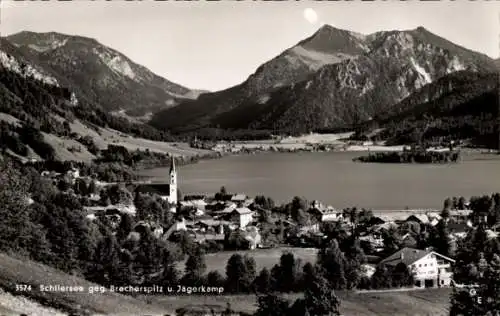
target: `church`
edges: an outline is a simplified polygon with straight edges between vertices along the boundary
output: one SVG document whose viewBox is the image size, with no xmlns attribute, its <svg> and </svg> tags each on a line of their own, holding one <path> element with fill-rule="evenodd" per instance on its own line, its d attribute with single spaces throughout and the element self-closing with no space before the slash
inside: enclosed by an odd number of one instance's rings
<svg viewBox="0 0 500 316">
<path fill-rule="evenodd" d="M 172 157 L 171 162 L 169 173 L 169 183 L 154 183 L 142 184 L 138 185 L 134 192 L 141 193 L 155 195 L 153 194 L 159 195 L 162 199 L 167 201 L 172 204 L 178 204 L 178 194 L 177 173 L 174 156 Z"/>
</svg>

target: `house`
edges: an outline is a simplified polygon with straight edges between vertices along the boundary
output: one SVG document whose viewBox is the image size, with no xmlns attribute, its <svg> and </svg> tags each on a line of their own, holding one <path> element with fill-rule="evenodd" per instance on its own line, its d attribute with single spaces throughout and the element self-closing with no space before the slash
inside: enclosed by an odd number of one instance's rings
<svg viewBox="0 0 500 316">
<path fill-rule="evenodd" d="M 256 227 L 252 226 L 251 227 L 247 227 L 244 234 L 245 238 L 249 243 L 249 249 L 253 250 L 262 246 L 262 239 L 261 235 Z"/>
<path fill-rule="evenodd" d="M 472 210 L 464 209 L 455 209 L 449 211 L 449 218 L 454 221 L 459 222 L 467 222 L 467 221 L 472 214 L 473 212 Z"/>
<path fill-rule="evenodd" d="M 477 225 L 483 223 L 487 223 L 487 214 L 481 213 L 473 213 L 472 216 L 472 221 L 474 225 Z"/>
<path fill-rule="evenodd" d="M 485 232 L 488 240 L 489 239 L 494 239 L 498 237 L 499 235 L 498 233 L 489 229 L 485 230 Z"/>
<path fill-rule="evenodd" d="M 453 240 L 462 239 L 466 237 L 468 232 L 470 228 L 466 223 L 462 222 L 448 222 L 449 237 Z"/>
<path fill-rule="evenodd" d="M 79 169 L 75 168 L 71 168 L 71 169 L 66 172 L 66 173 L 73 181 L 81 176 L 80 175 Z"/>
<path fill-rule="evenodd" d="M 100 201 L 101 197 L 100 195 L 95 193 L 92 193 L 88 196 L 89 200 L 96 202 Z"/>
<path fill-rule="evenodd" d="M 205 212 L 207 204 L 204 200 L 200 199 L 194 199 L 192 200 L 185 200 L 180 202 L 182 208 L 183 207 L 190 208 L 194 208 Z"/>
<path fill-rule="evenodd" d="M 168 240 L 172 234 L 172 233 L 180 231 L 187 231 L 187 223 L 183 217 L 180 221 L 176 221 L 163 235 L 162 238 L 164 240 Z"/>
<path fill-rule="evenodd" d="M 366 224 L 370 226 L 379 225 L 383 224 L 386 222 L 383 219 L 377 216 L 374 216 L 370 218 Z"/>
<path fill-rule="evenodd" d="M 376 251 L 382 251 L 384 246 L 384 241 L 381 235 L 377 233 L 372 233 L 367 235 L 359 237 L 359 241 L 369 243 L 372 248 Z"/>
<path fill-rule="evenodd" d="M 87 214 L 105 213 L 107 215 L 111 215 L 109 214 L 114 213 L 119 214 L 117 213 L 128 214 L 134 216 L 136 213 L 136 208 L 134 205 L 130 205 L 119 204 L 115 205 L 103 206 L 84 206 L 83 209 Z"/>
<path fill-rule="evenodd" d="M 224 242 L 225 238 L 225 236 L 224 234 L 212 233 L 205 233 L 195 232 L 193 238 L 194 236 L 194 241 L 199 244 L 205 243 L 205 242 L 209 241 L 220 242 L 218 243 Z"/>
<path fill-rule="evenodd" d="M 237 208 L 232 211 L 229 215 L 230 221 L 236 224 L 241 228 L 243 228 L 253 221 L 253 212 L 249 209 L 245 207 L 240 207 L 242 208 Z"/>
<path fill-rule="evenodd" d="M 154 237 L 159 238 L 164 234 L 164 230 L 162 226 L 156 223 L 152 222 L 140 221 L 135 226 L 133 230 L 139 232 L 143 230 L 148 229 L 150 230 Z"/>
<path fill-rule="evenodd" d="M 444 287 L 452 285 L 452 273 L 451 266 L 456 261 L 433 251 L 422 250 L 411 248 L 403 248 L 390 256 L 382 260 L 378 265 L 385 265 L 394 267 L 400 263 L 404 263 L 413 274 L 415 281 L 415 286 L 420 287 Z"/>
<path fill-rule="evenodd" d="M 365 264 L 361 265 L 362 274 L 367 277 L 370 278 L 372 277 L 376 270 L 376 268 L 374 265 L 370 264 Z"/>
<path fill-rule="evenodd" d="M 236 209 L 238 208 L 237 204 L 235 203 L 230 202 L 222 204 L 217 204 L 222 206 L 218 209 L 213 212 L 214 215 L 224 216 L 230 214 Z"/>
<path fill-rule="evenodd" d="M 211 231 L 215 232 L 219 234 L 224 234 L 224 226 L 226 225 L 230 225 L 231 223 L 226 221 L 222 221 L 210 219 L 206 219 L 198 221 L 193 225 L 197 228 L 198 228 L 203 232 Z"/>
<path fill-rule="evenodd" d="M 312 207 L 309 211 L 310 214 L 314 216 L 317 220 L 319 222 L 343 221 L 344 219 L 343 211 L 334 209 L 333 207 L 324 207 L 320 204 L 317 204 L 317 202 L 313 202 Z"/>
<path fill-rule="evenodd" d="M 420 224 L 430 224 L 430 221 L 427 215 L 425 214 L 413 214 L 406 219 L 405 222 L 416 222 Z"/>
<path fill-rule="evenodd" d="M 398 228 L 399 226 L 394 222 L 389 221 L 379 225 L 375 225 L 371 228 L 371 232 L 380 234 L 380 235 L 391 230 L 399 229 Z"/>
<path fill-rule="evenodd" d="M 244 194 L 234 194 L 231 198 L 231 202 L 237 203 L 243 203 L 247 200 L 247 196 Z"/>
</svg>

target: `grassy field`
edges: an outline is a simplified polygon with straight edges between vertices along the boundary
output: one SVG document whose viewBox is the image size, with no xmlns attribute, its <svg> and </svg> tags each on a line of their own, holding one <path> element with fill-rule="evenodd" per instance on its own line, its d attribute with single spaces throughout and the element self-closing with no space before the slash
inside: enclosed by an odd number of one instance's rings
<svg viewBox="0 0 500 316">
<path fill-rule="evenodd" d="M 97 131 L 84 124 L 78 120 L 74 120 L 70 125 L 71 131 L 81 136 L 91 136 L 99 149 L 106 149 L 109 144 L 120 145 L 125 147 L 130 150 L 135 150 L 137 149 L 144 150 L 148 149 L 153 152 L 166 153 L 178 156 L 201 156 L 212 152 L 207 150 L 191 148 L 187 143 L 170 143 L 157 141 L 153 141 L 141 138 L 132 137 L 115 130 L 107 128 L 97 128 Z M 52 134 L 42 133 L 45 141 L 55 149 L 56 153 L 56 158 L 60 160 L 69 160 L 89 162 L 96 157 L 89 152 L 85 146 L 74 140 L 64 137 L 60 137 Z M 0 121 L 5 121 L 12 124 L 21 125 L 22 122 L 10 115 L 4 113 L 0 113 Z M 53 117 L 64 123 L 64 118 L 58 116 Z"/>
<path fill-rule="evenodd" d="M 225 307 L 229 301 L 233 309 L 249 313 L 256 310 L 256 299 L 255 295 L 183 296 L 158 296 L 147 299 L 140 297 L 134 298 L 127 296 L 109 292 L 90 294 L 87 290 L 95 285 L 80 278 L 63 273 L 43 265 L 32 262 L 15 259 L 4 254 L 0 254 L 0 287 L 14 294 L 0 292 L 0 315 L 15 312 L 22 312 L 35 315 L 61 315 L 53 309 L 64 310 L 87 310 L 99 315 L 163 315 L 174 312 L 178 308 L 195 305 L 212 305 Z M 427 289 L 423 290 L 371 293 L 337 292 L 338 296 L 341 300 L 341 310 L 344 315 L 430 315 L 435 316 L 447 314 L 450 293 L 450 289 Z M 256 255 L 259 268 L 265 266 L 270 267 L 276 263 L 283 249 L 271 251 L 251 252 Z M 82 286 L 85 290 L 81 293 L 69 292 L 40 292 L 39 285 L 49 285 Z M 313 260 L 315 256 L 310 249 L 302 249 L 297 255 L 305 260 Z M 32 290 L 21 294 L 15 291 L 16 285 L 27 284 L 32 285 Z M 207 264 L 211 270 L 216 268 L 223 272 L 225 265 L 214 266 L 217 261 L 208 259 Z M 300 294 L 285 296 L 292 301 L 301 295 Z M 33 301 L 42 303 L 52 308 L 42 307 Z M 219 261 L 224 260 L 229 257 L 229 252 L 224 258 L 220 257 Z"/>
<path fill-rule="evenodd" d="M 168 153 L 179 156 L 190 156 L 206 154 L 212 152 L 208 150 L 190 148 L 186 143 L 170 143 L 150 140 L 132 137 L 115 130 L 107 128 L 100 128 L 96 131 L 83 124 L 80 121 L 76 120 L 70 124 L 71 130 L 76 133 L 83 136 L 89 135 L 93 138 L 98 148 L 103 149 L 107 148 L 108 144 L 120 145 L 132 150 L 140 149 L 142 150 L 149 149 L 150 151 L 162 153 Z"/>
<path fill-rule="evenodd" d="M 387 315 L 408 316 L 441 316 L 448 315 L 449 298 L 451 289 L 424 289 L 422 290 L 375 293 L 355 293 L 338 291 L 337 295 L 341 301 L 341 314 L 347 316 L 383 316 Z M 183 296 L 179 297 L 169 296 L 157 297 L 152 301 L 156 304 L 166 306 L 176 309 L 186 306 L 201 305 L 226 307 L 229 302 L 232 308 L 238 311 L 249 313 L 255 312 L 256 308 L 256 297 L 253 295 L 222 295 L 220 296 Z M 284 295 L 291 303 L 302 294 Z"/>
<path fill-rule="evenodd" d="M 243 255 L 247 254 L 256 260 L 257 271 L 259 271 L 264 267 L 271 269 L 274 265 L 279 263 L 280 258 L 283 253 L 288 251 L 294 253 L 295 257 L 300 259 L 303 263 L 309 262 L 314 263 L 316 260 L 317 249 L 311 248 L 290 248 L 282 247 L 282 248 L 241 251 L 230 251 L 204 255 L 207 267 L 207 271 L 212 271 L 216 270 L 225 275 L 225 270 L 228 259 L 235 253 Z M 184 268 L 184 263 L 179 265 L 179 268 L 182 272 Z"/>
<path fill-rule="evenodd" d="M 0 315 L 4 316 L 9 315 L 17 315 L 23 314 L 41 316 L 65 316 L 67 315 L 52 308 L 46 307 L 25 297 L 21 296 L 16 296 L 4 291 L 0 289 Z"/>
<path fill-rule="evenodd" d="M 33 301 L 39 302 L 46 306 L 66 311 L 85 310 L 98 314 L 117 315 L 143 315 L 147 314 L 163 315 L 168 311 L 173 311 L 166 306 L 161 307 L 132 297 L 110 292 L 89 294 L 88 289 L 97 286 L 94 284 L 86 281 L 80 278 L 66 274 L 41 264 L 28 261 L 15 259 L 4 254 L 0 254 L 0 287 L 13 294 L 17 297 L 25 297 Z M 44 292 L 40 290 L 40 285 L 47 286 L 81 286 L 85 290 L 82 292 Z M 16 285 L 23 285 L 31 285 L 31 290 L 22 292 L 16 291 Z M 0 305 L 6 310 L 12 310 L 13 307 L 7 306 L 0 301 Z M 42 313 L 34 312 L 33 315 L 42 315 Z"/>
</svg>

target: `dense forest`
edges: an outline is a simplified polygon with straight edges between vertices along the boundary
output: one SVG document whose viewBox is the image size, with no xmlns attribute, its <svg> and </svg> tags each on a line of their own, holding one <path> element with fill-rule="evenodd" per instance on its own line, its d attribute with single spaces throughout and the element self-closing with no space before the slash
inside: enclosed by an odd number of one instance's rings
<svg viewBox="0 0 500 316">
<path fill-rule="evenodd" d="M 68 123 L 78 119 L 91 126 L 108 127 L 133 136 L 162 141 L 171 141 L 175 139 L 167 133 L 156 129 L 146 124 L 132 122 L 124 118 L 112 115 L 106 112 L 99 106 L 90 102 L 82 95 L 77 96 L 78 102 L 71 103 L 71 90 L 67 87 L 58 87 L 44 83 L 29 77 L 24 77 L 1 66 L 0 67 L 0 93 L 2 101 L 0 105 L 0 111 L 11 115 L 31 126 L 41 131 L 59 136 L 77 137 L 71 134 Z M 55 114 L 64 118 L 67 122 L 62 122 L 55 118 Z"/>
<path fill-rule="evenodd" d="M 492 148 L 498 148 L 499 142 L 499 129 L 498 125 L 499 107 L 498 74 L 494 73 L 481 74 L 464 71 L 454 73 L 426 86 L 416 93 L 407 98 L 387 112 L 362 125 L 357 136 L 362 136 L 375 127 L 386 128 L 377 137 L 381 139 L 388 139 L 387 145 L 399 145 L 423 141 L 438 142 L 446 142 L 452 140 L 468 140 L 474 145 Z"/>
</svg>

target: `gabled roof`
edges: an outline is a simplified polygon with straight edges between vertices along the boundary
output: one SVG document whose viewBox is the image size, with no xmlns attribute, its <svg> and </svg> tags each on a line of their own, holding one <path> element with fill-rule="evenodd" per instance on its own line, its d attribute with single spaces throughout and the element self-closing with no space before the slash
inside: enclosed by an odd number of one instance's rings
<svg viewBox="0 0 500 316">
<path fill-rule="evenodd" d="M 236 194 L 232 196 L 231 201 L 243 201 L 247 199 L 247 196 L 244 194 Z"/>
<path fill-rule="evenodd" d="M 427 215 L 423 214 L 414 214 L 410 216 L 405 220 L 408 221 L 415 221 L 426 224 L 429 223 L 429 219 Z"/>
<path fill-rule="evenodd" d="M 400 263 L 403 263 L 408 266 L 422 258 L 431 253 L 430 251 L 421 250 L 419 249 L 407 248 L 403 248 L 398 251 L 390 256 L 382 260 L 379 264 L 385 264 L 395 266 Z"/>
<path fill-rule="evenodd" d="M 405 247 L 388 257 L 382 260 L 379 264 L 382 264 L 394 266 L 400 263 L 403 263 L 408 266 L 412 264 L 426 256 L 430 254 L 433 254 L 449 261 L 455 262 L 455 260 L 440 254 L 433 251 L 423 250 Z"/>
<path fill-rule="evenodd" d="M 237 208 L 232 211 L 235 212 L 239 214 L 239 215 L 250 214 L 253 212 L 249 209 L 245 207 L 241 207 L 243 208 Z"/>
<path fill-rule="evenodd" d="M 377 232 L 379 232 L 383 230 L 390 230 L 391 228 L 396 229 L 398 228 L 398 225 L 396 223 L 392 222 L 385 222 L 385 223 L 377 225 L 374 225 L 372 231 Z"/>
</svg>

